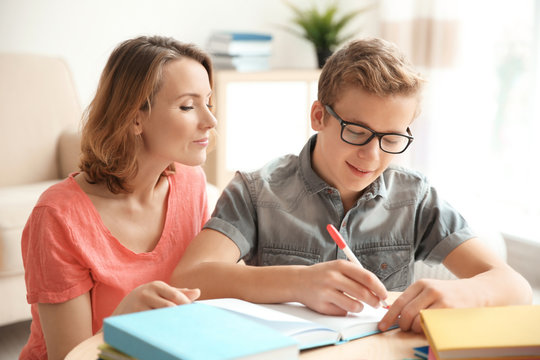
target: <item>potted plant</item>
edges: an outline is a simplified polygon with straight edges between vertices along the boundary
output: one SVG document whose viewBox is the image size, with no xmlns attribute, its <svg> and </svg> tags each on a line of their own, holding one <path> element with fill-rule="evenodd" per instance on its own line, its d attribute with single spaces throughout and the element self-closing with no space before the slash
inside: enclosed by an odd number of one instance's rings
<svg viewBox="0 0 540 360">
<path fill-rule="evenodd" d="M 358 10 L 350 11 L 338 17 L 338 6 L 336 2 L 332 3 L 325 9 L 319 10 L 315 3 L 309 8 L 305 10 L 301 9 L 289 2 L 285 1 L 285 3 L 294 13 L 293 23 L 298 26 L 300 30 L 292 28 L 284 27 L 289 31 L 310 41 L 313 45 L 316 52 L 319 68 L 322 68 L 327 58 L 331 55 L 338 45 L 353 37 L 355 33 L 350 33 L 344 36 L 342 33 L 345 27 L 356 17 L 362 13 L 372 8 L 372 4 Z"/>
</svg>

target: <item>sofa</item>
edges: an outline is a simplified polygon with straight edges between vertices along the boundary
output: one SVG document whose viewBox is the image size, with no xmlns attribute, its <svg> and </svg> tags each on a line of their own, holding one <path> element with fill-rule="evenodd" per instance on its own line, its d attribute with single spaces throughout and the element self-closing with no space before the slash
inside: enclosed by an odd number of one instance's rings
<svg viewBox="0 0 540 360">
<path fill-rule="evenodd" d="M 69 69 L 66 63 L 60 59 L 43 56 L 24 54 L 8 54 L 2 53 L 0 57 L 0 156 L 1 165 L 0 186 L 0 290 L 1 298 L 0 325 L 5 325 L 30 318 L 29 306 L 26 301 L 26 294 L 20 244 L 22 230 L 31 211 L 40 194 L 48 187 L 63 178 L 76 169 L 80 145 L 77 131 L 81 116 L 81 109 Z"/>
</svg>

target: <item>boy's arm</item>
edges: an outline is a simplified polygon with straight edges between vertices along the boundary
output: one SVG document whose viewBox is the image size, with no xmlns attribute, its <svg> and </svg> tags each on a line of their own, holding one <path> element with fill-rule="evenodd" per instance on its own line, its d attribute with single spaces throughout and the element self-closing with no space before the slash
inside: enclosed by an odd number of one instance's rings
<svg viewBox="0 0 540 360">
<path fill-rule="evenodd" d="M 443 263 L 451 271 L 461 279 L 457 280 L 422 279 L 413 284 L 396 300 L 387 314 L 380 323 L 380 329 L 385 330 L 397 319 L 401 329 L 406 331 L 411 330 L 421 333 L 419 310 L 429 308 L 445 308 L 476 307 L 519 304 L 529 304 L 532 300 L 532 291 L 528 282 L 488 248 L 476 237 L 461 244 L 448 254 Z"/>
<path fill-rule="evenodd" d="M 201 298 L 221 298 L 228 297 L 237 298 L 257 303 L 274 303 L 298 301 L 319 312 L 327 314 L 343 315 L 348 311 L 356 312 L 362 310 L 362 304 L 350 298 L 346 293 L 373 306 L 377 306 L 379 299 L 371 293 L 373 292 L 383 299 L 388 297 L 383 285 L 373 274 L 347 261 L 339 260 L 307 266 L 294 265 L 288 266 L 251 266 L 238 264 L 241 252 L 233 241 L 218 231 L 205 228 L 190 244 L 172 275 L 171 284 L 178 287 L 195 287 L 201 289 Z"/>
</svg>

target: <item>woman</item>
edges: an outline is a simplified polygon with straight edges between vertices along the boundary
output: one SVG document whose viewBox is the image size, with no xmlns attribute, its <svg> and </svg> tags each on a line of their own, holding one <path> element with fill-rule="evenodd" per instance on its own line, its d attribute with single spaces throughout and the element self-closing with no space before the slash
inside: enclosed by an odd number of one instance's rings
<svg viewBox="0 0 540 360">
<path fill-rule="evenodd" d="M 112 53 L 102 74 L 95 97 L 85 114 L 82 142 L 81 170 L 44 192 L 35 207 L 24 229 L 22 243 L 28 301 L 31 305 L 33 318 L 30 337 L 21 354 L 20 359 L 61 359 L 76 345 L 101 330 L 103 317 L 191 302 L 199 296 L 199 289 L 177 289 L 166 284 L 186 247 L 208 218 L 204 173 L 198 165 L 204 163 L 210 134 L 217 123 L 209 108 L 212 91 L 211 63 L 208 56 L 193 46 L 162 37 L 141 37 L 121 43 Z"/>
</svg>

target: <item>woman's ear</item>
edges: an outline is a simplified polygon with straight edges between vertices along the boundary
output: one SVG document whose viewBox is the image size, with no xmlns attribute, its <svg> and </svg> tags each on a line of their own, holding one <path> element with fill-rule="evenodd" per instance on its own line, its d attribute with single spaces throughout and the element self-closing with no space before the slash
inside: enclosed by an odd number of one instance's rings
<svg viewBox="0 0 540 360">
<path fill-rule="evenodd" d="M 143 115 L 141 110 L 139 110 L 138 114 L 134 120 L 133 123 L 133 129 L 134 133 L 136 136 L 141 135 L 143 131 L 142 122 L 142 115 Z"/>
<path fill-rule="evenodd" d="M 311 126 L 314 131 L 319 131 L 323 129 L 325 125 L 324 117 L 325 113 L 325 110 L 323 105 L 317 100 L 312 104 L 311 111 Z"/>
</svg>

